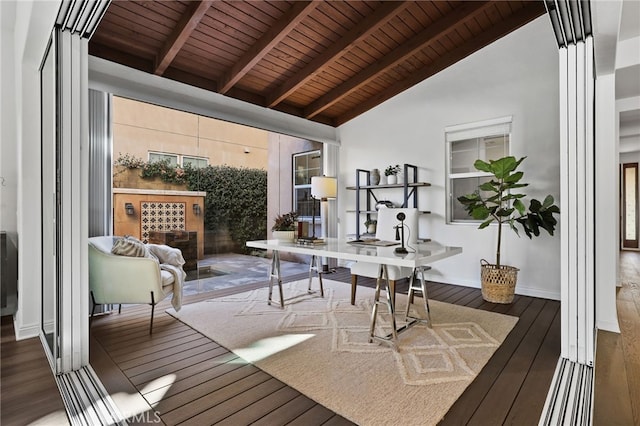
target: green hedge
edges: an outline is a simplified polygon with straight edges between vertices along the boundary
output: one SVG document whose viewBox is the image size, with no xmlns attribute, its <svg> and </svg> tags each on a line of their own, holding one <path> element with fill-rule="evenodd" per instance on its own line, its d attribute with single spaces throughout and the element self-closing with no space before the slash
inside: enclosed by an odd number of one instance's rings
<svg viewBox="0 0 640 426">
<path fill-rule="evenodd" d="M 228 228 L 231 237 L 236 244 L 237 251 L 244 253 L 250 253 L 245 244 L 247 240 L 266 239 L 267 227 L 267 172 L 263 170 L 225 166 L 208 166 L 204 168 L 188 170 L 186 174 L 188 189 L 194 191 L 206 191 L 205 208 L 205 229 L 212 231 Z"/>
</svg>

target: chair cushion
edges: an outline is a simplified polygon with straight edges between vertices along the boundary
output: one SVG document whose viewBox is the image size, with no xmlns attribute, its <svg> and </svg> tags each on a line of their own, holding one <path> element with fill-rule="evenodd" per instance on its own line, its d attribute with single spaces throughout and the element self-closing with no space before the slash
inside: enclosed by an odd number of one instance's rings
<svg viewBox="0 0 640 426">
<path fill-rule="evenodd" d="M 377 278 L 379 273 L 379 266 L 378 264 L 363 262 L 357 262 L 352 264 L 350 270 L 352 275 L 356 275 L 373 278 Z M 406 267 L 401 267 L 393 265 L 389 265 L 387 268 L 388 276 L 390 280 L 398 280 L 404 278 L 410 277 L 412 273 L 412 268 Z"/>
<path fill-rule="evenodd" d="M 147 250 L 144 244 L 139 240 L 130 236 L 126 236 L 115 241 L 111 250 L 111 253 L 117 255 L 135 257 L 145 257 L 147 254 Z"/>
<path fill-rule="evenodd" d="M 165 270 L 161 270 L 160 272 L 161 276 L 162 287 L 173 285 L 174 279 L 174 275 L 170 272 Z"/>
</svg>

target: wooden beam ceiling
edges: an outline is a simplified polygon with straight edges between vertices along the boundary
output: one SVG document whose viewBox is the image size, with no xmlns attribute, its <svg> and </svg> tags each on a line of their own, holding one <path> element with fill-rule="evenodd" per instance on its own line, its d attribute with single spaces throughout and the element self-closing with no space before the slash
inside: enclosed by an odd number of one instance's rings
<svg viewBox="0 0 640 426">
<path fill-rule="evenodd" d="M 155 66 L 154 73 L 161 76 L 183 46 L 212 4 L 214 0 L 205 0 L 203 1 L 193 1 L 188 10 L 182 17 L 155 60 Z"/>
<path fill-rule="evenodd" d="M 321 1 L 293 1 L 275 0 L 227 1 L 203 0 L 187 2 L 172 0 L 129 0 L 125 2 L 112 2 L 90 42 L 90 54 L 255 104 L 335 126 L 342 124 L 416 84 L 545 13 L 543 2 L 538 0 L 472 1 L 351 1 L 347 0 Z"/>
</svg>

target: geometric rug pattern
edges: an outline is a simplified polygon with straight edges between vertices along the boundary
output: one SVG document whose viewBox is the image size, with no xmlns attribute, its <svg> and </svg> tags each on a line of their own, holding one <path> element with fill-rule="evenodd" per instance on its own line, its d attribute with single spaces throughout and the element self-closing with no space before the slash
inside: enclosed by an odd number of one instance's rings
<svg viewBox="0 0 640 426">
<path fill-rule="evenodd" d="M 382 342 L 368 343 L 374 289 L 359 286 L 355 305 L 350 305 L 350 284 L 324 279 L 324 298 L 317 292 L 308 295 L 306 280 L 284 284 L 285 309 L 280 308 L 277 286 L 273 296 L 277 302 L 267 305 L 268 289 L 264 288 L 229 296 L 186 305 L 178 313 L 170 308 L 167 312 L 287 385 L 359 425 L 435 425 L 478 374 L 519 319 L 515 317 L 434 301 L 429 302 L 433 326 L 418 324 L 399 334 L 396 347 Z M 398 328 L 403 326 L 407 295 L 397 294 L 396 299 L 396 319 Z M 378 316 L 375 335 L 390 334 L 390 316 L 386 312 Z M 412 316 L 422 316 L 420 298 L 416 295 L 416 304 L 411 306 Z M 319 285 L 314 277 L 313 287 L 316 291 Z"/>
</svg>

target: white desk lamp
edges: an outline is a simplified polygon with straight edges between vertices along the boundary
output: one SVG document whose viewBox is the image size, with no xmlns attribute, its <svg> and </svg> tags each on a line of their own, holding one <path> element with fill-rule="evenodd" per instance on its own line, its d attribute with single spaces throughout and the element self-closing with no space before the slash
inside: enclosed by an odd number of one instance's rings
<svg viewBox="0 0 640 426">
<path fill-rule="evenodd" d="M 317 176 L 313 176 L 311 179 L 311 196 L 316 199 L 320 199 L 321 203 L 321 237 L 326 239 L 328 227 L 327 225 L 328 215 L 328 206 L 327 199 L 335 199 L 337 196 L 337 180 L 335 177 Z M 323 258 L 323 270 L 328 270 L 327 258 Z"/>
</svg>

